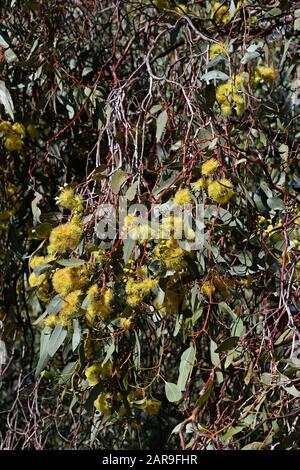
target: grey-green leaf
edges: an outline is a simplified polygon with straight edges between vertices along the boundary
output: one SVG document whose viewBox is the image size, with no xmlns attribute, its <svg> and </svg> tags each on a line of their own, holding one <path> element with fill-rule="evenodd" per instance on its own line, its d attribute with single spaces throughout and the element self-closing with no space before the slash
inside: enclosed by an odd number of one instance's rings
<svg viewBox="0 0 300 470">
<path fill-rule="evenodd" d="M 170 382 L 165 382 L 165 393 L 167 398 L 169 402 L 176 402 L 180 400 L 182 396 L 181 392 L 178 386 L 178 385 L 175 384 Z"/>
<path fill-rule="evenodd" d="M 166 110 L 163 110 L 159 115 L 156 122 L 156 138 L 157 142 L 160 142 L 165 132 L 166 126 L 168 119 L 168 114 Z"/>
<path fill-rule="evenodd" d="M 64 326 L 60 325 L 56 325 L 51 335 L 48 346 L 48 353 L 52 358 L 54 355 L 63 343 L 65 339 L 67 334 L 67 330 L 62 327 Z"/>
<path fill-rule="evenodd" d="M 0 103 L 2 103 L 5 109 L 5 110 L 9 115 L 12 120 L 14 120 L 14 107 L 12 99 L 10 93 L 6 87 L 5 82 L 1 80 L 0 81 Z"/>
</svg>

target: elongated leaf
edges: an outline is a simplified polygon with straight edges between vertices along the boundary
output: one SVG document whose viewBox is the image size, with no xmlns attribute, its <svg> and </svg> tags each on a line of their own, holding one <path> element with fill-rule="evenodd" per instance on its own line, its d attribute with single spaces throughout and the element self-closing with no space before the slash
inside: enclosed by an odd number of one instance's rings
<svg viewBox="0 0 300 470">
<path fill-rule="evenodd" d="M 177 383 L 179 390 L 184 391 L 186 386 L 186 384 L 191 374 L 194 364 L 196 356 L 196 351 L 193 345 L 188 348 L 188 349 L 184 351 L 181 357 L 181 361 L 180 364 L 178 381 Z"/>
<path fill-rule="evenodd" d="M 9 115 L 12 120 L 14 120 L 14 107 L 12 99 L 10 94 L 6 86 L 4 81 L 0 80 L 0 101 L 4 106 L 5 110 Z"/>
<path fill-rule="evenodd" d="M 40 374 L 45 368 L 50 358 L 50 356 L 48 353 L 48 349 L 50 338 L 51 332 L 48 328 L 44 328 L 41 333 L 40 340 L 40 355 L 38 363 L 36 368 L 36 372 L 35 373 L 36 377 L 40 375 Z"/>
<path fill-rule="evenodd" d="M 168 115 L 166 110 L 163 110 L 159 115 L 157 119 L 156 126 L 156 138 L 157 142 L 160 142 L 162 137 L 163 137 L 168 119 Z"/>
<path fill-rule="evenodd" d="M 119 168 L 112 176 L 111 185 L 113 193 L 116 195 L 118 194 L 121 188 L 121 187 L 128 178 L 129 176 L 127 173 L 120 169 Z"/>
<path fill-rule="evenodd" d="M 59 295 L 56 295 L 50 302 L 46 307 L 46 311 L 48 315 L 52 314 L 56 315 L 61 309 L 63 300 L 62 299 Z"/>
<path fill-rule="evenodd" d="M 86 262 L 85 260 L 74 258 L 69 258 L 71 259 L 66 259 L 58 260 L 57 263 L 62 266 L 69 267 L 75 267 L 84 265 Z"/>
<path fill-rule="evenodd" d="M 208 72 L 201 77 L 201 80 L 204 81 L 208 82 L 215 79 L 224 81 L 229 79 L 229 76 L 226 74 L 218 70 L 213 70 Z"/>
<path fill-rule="evenodd" d="M 62 327 L 64 326 L 60 325 L 56 325 L 51 335 L 48 346 L 48 353 L 52 358 L 59 348 L 63 343 L 65 339 L 67 334 L 67 330 Z"/>
<path fill-rule="evenodd" d="M 65 366 L 60 375 L 60 377 L 58 382 L 60 385 L 66 383 L 71 378 L 76 366 L 76 362 L 70 362 Z"/>
<path fill-rule="evenodd" d="M 211 360 L 213 364 L 216 368 L 217 369 L 216 374 L 216 378 L 217 376 L 218 383 L 222 383 L 224 376 L 223 378 L 223 373 L 219 370 L 218 370 L 220 367 L 220 358 L 218 353 L 216 352 L 217 348 L 217 344 L 212 340 L 211 339 L 210 350 Z"/>
<path fill-rule="evenodd" d="M 232 337 L 228 338 L 223 342 L 221 344 L 215 351 L 216 353 L 225 352 L 234 349 L 236 345 L 237 345 L 239 341 L 239 337 L 235 336 L 230 336 Z"/>
<path fill-rule="evenodd" d="M 124 263 L 127 264 L 132 254 L 134 248 L 136 244 L 136 240 L 129 238 L 127 238 L 123 240 L 123 255 Z"/>
<path fill-rule="evenodd" d="M 74 319 L 73 322 L 73 327 L 72 346 L 72 350 L 75 351 L 75 350 L 78 346 L 80 344 L 81 338 L 81 329 L 79 323 L 77 319 Z"/>
</svg>

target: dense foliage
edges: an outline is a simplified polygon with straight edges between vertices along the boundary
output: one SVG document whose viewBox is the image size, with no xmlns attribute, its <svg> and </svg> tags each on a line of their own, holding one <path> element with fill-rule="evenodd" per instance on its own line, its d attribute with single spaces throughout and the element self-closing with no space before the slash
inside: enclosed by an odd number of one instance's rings
<svg viewBox="0 0 300 470">
<path fill-rule="evenodd" d="M 2 448 L 69 449 L 150 449 L 297 449 L 300 445 L 299 414 L 300 309 L 299 294 L 300 265 L 299 68 L 300 5 L 295 1 L 158 1 L 139 0 L 1 1 L 0 50 L 0 153 L 1 165 L 0 212 L 1 307 L 0 314 L 0 365 L 1 379 L 0 444 Z M 184 228 L 178 213 L 161 214 L 154 234 L 147 218 L 157 204 L 190 210 L 191 224 L 185 224 L 183 241 L 175 235 Z M 100 235 L 104 204 L 116 213 L 116 234 L 103 240 Z M 125 197 L 129 211 L 122 220 L 119 208 Z M 197 250 L 190 248 L 200 227 L 201 243 Z M 135 203 L 147 208 L 142 223 Z M 203 208 L 197 216 L 193 211 L 195 206 Z"/>
</svg>

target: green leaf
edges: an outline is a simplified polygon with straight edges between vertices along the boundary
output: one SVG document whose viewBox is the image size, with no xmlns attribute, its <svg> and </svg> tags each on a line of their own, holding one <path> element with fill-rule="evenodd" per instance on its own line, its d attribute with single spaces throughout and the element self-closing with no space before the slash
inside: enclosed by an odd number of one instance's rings
<svg viewBox="0 0 300 470">
<path fill-rule="evenodd" d="M 128 190 L 127 189 L 126 196 L 127 200 L 131 202 L 132 201 L 133 201 L 136 195 L 137 190 L 138 186 L 138 181 L 136 181 L 136 182 L 132 184 Z"/>
<path fill-rule="evenodd" d="M 210 348 L 210 353 L 212 364 L 216 367 L 216 376 L 217 380 L 219 384 L 223 382 L 224 376 L 223 378 L 223 373 L 219 370 L 217 370 L 218 369 L 220 368 L 220 358 L 218 353 L 216 352 L 217 348 L 217 344 L 212 340 L 211 339 Z"/>
<path fill-rule="evenodd" d="M 49 223 L 43 223 L 34 227 L 29 230 L 29 238 L 34 239 L 44 239 L 48 238 L 50 233 L 52 229 L 52 225 Z"/>
<path fill-rule="evenodd" d="M 261 442 L 253 442 L 251 443 L 246 445 L 242 448 L 240 449 L 243 450 L 258 450 L 262 448 L 263 447 L 263 443 Z"/>
<path fill-rule="evenodd" d="M 211 381 L 202 395 L 197 399 L 196 404 L 197 407 L 201 407 L 209 398 L 213 390 L 213 381 Z"/>
<path fill-rule="evenodd" d="M 69 381 L 73 374 L 76 367 L 76 362 L 70 362 L 65 366 L 60 375 L 59 382 L 58 380 L 59 385 L 61 385 Z"/>
<path fill-rule="evenodd" d="M 189 379 L 192 372 L 196 356 L 196 350 L 194 346 L 193 345 L 188 348 L 188 349 L 184 351 L 181 357 L 181 360 L 179 370 L 179 375 L 177 383 L 179 390 L 184 391 L 186 386 L 186 384 Z"/>
<path fill-rule="evenodd" d="M 242 426 L 238 426 L 230 428 L 221 438 L 221 441 L 224 443 L 229 440 L 235 435 L 241 432 L 244 428 L 244 426 L 240 425 Z"/>
<path fill-rule="evenodd" d="M 123 241 L 123 255 L 124 263 L 127 264 L 132 254 L 133 250 L 136 245 L 137 241 L 131 238 L 125 238 Z"/>
<path fill-rule="evenodd" d="M 157 143 L 160 142 L 165 132 L 166 126 L 168 119 L 168 114 L 166 110 L 163 110 L 158 116 L 156 122 L 156 139 Z"/>
<path fill-rule="evenodd" d="M 77 319 L 73 319 L 73 328 L 72 345 L 72 349 L 74 352 L 80 343 L 81 339 L 81 329 L 79 323 Z"/>
<path fill-rule="evenodd" d="M 218 70 L 213 70 L 208 72 L 201 77 L 201 80 L 204 81 L 208 82 L 215 79 L 224 81 L 229 79 L 229 76 L 226 74 Z"/>
<path fill-rule="evenodd" d="M 169 402 L 176 402 L 180 400 L 182 396 L 181 392 L 178 386 L 178 385 L 175 384 L 170 382 L 165 382 L 165 393 L 167 398 Z"/>
<path fill-rule="evenodd" d="M 242 64 L 245 65 L 249 62 L 259 57 L 260 55 L 260 53 L 256 51 L 252 51 L 254 52 L 246 52 L 246 53 L 243 57 L 241 61 Z"/>
<path fill-rule="evenodd" d="M 114 354 L 115 348 L 115 342 L 113 341 L 109 344 L 106 351 L 106 355 L 105 358 L 102 363 L 102 366 L 111 359 L 113 352 Z"/>
<path fill-rule="evenodd" d="M 51 315 L 52 314 L 56 315 L 61 309 L 63 301 L 63 299 L 58 295 L 56 295 L 50 302 L 46 307 L 46 310 L 47 314 Z"/>
<path fill-rule="evenodd" d="M 71 259 L 66 259 L 58 260 L 57 263 L 58 264 L 65 267 L 76 267 L 84 265 L 86 262 L 86 261 L 81 259 L 75 258 L 69 258 Z"/>
<path fill-rule="evenodd" d="M 134 348 L 133 357 L 134 364 L 136 368 L 137 369 L 141 368 L 140 367 L 141 349 L 139 339 L 136 330 L 134 330 L 134 332 L 136 340 Z"/>
<path fill-rule="evenodd" d="M 1 80 L 0 81 L 0 103 L 2 103 L 7 114 L 8 113 L 9 114 L 11 119 L 14 120 L 14 107 L 12 99 L 10 93 L 6 87 L 5 82 Z"/>
<path fill-rule="evenodd" d="M 195 311 L 192 316 L 192 322 L 193 326 L 194 326 L 198 319 L 202 316 L 203 312 L 203 307 L 200 307 L 196 310 Z"/>
<path fill-rule="evenodd" d="M 231 336 L 222 342 L 220 346 L 215 349 L 216 354 L 217 353 L 224 352 L 234 349 L 237 345 L 239 341 L 240 338 L 237 336 Z"/>
<path fill-rule="evenodd" d="M 278 197 L 267 198 L 267 203 L 270 208 L 276 210 L 284 210 L 285 208 L 283 200 Z"/>
<path fill-rule="evenodd" d="M 48 353 L 52 358 L 54 355 L 63 343 L 65 339 L 67 334 L 67 330 L 62 327 L 64 326 L 60 325 L 56 325 L 51 335 L 48 346 Z"/>
<path fill-rule="evenodd" d="M 35 375 L 36 377 L 40 375 L 40 374 L 45 368 L 50 358 L 50 356 L 48 353 L 48 348 L 50 339 L 51 331 L 49 328 L 44 328 L 41 333 L 40 338 L 40 354 L 38 363 L 36 369 Z"/>
<path fill-rule="evenodd" d="M 111 184 L 112 190 L 115 195 L 117 195 L 119 192 L 121 188 L 121 187 L 124 183 L 129 177 L 129 175 L 125 172 L 123 170 L 119 169 L 112 175 Z"/>
</svg>

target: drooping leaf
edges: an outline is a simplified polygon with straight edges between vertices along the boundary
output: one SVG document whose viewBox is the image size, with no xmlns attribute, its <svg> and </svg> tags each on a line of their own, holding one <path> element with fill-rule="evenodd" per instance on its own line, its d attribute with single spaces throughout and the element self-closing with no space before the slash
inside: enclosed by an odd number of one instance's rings
<svg viewBox="0 0 300 470">
<path fill-rule="evenodd" d="M 156 123 L 156 141 L 159 142 L 160 142 L 165 132 L 166 126 L 168 119 L 168 114 L 166 110 L 164 110 L 158 115 Z"/>
</svg>

